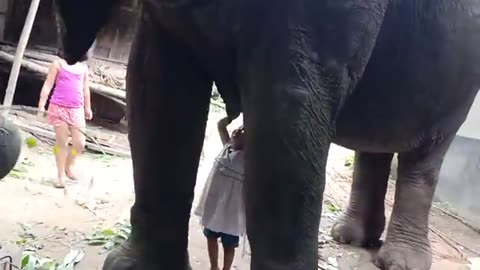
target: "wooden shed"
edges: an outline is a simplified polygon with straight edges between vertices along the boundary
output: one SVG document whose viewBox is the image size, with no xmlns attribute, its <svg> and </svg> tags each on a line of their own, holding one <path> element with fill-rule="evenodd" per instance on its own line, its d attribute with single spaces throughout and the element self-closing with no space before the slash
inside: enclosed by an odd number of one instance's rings
<svg viewBox="0 0 480 270">
<path fill-rule="evenodd" d="M 114 11 L 110 23 L 100 32 L 97 42 L 94 55 L 99 58 L 111 60 L 126 63 L 128 56 L 135 28 L 134 23 L 136 18 L 139 13 L 139 0 L 121 0 L 122 4 Z M 59 45 L 59 30 L 57 26 L 54 0 L 41 0 L 37 15 L 30 38 L 29 43 L 30 48 L 37 46 L 55 48 Z M 0 0 L 0 40 L 15 44 L 19 38 L 31 0 Z"/>
<path fill-rule="evenodd" d="M 125 69 L 135 29 L 135 22 L 139 12 L 139 0 L 121 0 L 121 5 L 115 10 L 109 23 L 99 34 L 94 52 L 94 58 L 92 62 L 112 66 L 118 69 Z M 61 45 L 61 25 L 55 9 L 54 0 L 41 0 L 27 48 L 31 50 L 38 50 L 54 54 Z M 0 0 L 0 43 L 15 46 L 19 39 L 29 7 L 31 0 Z M 43 77 L 22 68 L 13 103 L 30 106 L 36 106 L 39 92 L 43 81 Z M 124 115 L 124 108 L 118 104 L 100 95 L 93 93 L 92 98 L 92 104 L 95 115 L 114 121 L 119 121 Z M 7 63 L 0 63 L 0 98 L 3 98 L 11 65 Z"/>
</svg>

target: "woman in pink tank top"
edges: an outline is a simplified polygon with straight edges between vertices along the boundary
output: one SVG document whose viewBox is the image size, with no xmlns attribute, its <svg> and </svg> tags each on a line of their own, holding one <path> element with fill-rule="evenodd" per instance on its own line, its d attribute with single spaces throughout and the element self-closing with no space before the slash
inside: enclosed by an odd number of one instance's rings
<svg viewBox="0 0 480 270">
<path fill-rule="evenodd" d="M 56 188 L 65 188 L 65 179 L 77 180 L 73 170 L 76 158 L 81 154 L 85 146 L 85 137 L 83 131 L 86 125 L 86 119 L 90 120 L 92 117 L 92 112 L 90 102 L 90 96 L 88 70 L 86 62 L 88 55 L 86 55 L 84 61 L 69 66 L 63 59 L 58 59 L 51 64 L 48 74 L 41 91 L 38 107 L 41 112 L 45 112 L 45 106 L 50 93 L 53 88 L 53 91 L 47 113 L 48 121 L 55 129 L 56 139 L 54 150 L 57 167 L 57 180 L 54 185 Z M 69 136 L 72 136 L 72 147 L 69 152 L 69 145 L 68 147 Z"/>
</svg>

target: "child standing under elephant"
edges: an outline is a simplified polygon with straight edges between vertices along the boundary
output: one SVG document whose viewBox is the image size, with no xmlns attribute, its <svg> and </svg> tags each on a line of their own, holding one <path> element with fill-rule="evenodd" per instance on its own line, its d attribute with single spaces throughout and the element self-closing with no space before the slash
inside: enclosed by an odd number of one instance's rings
<svg viewBox="0 0 480 270">
<path fill-rule="evenodd" d="M 88 67 L 85 61 L 89 58 L 90 50 L 80 62 L 70 65 L 63 59 L 55 60 L 50 66 L 48 74 L 41 91 L 38 107 L 41 113 L 45 110 L 46 103 L 50 93 L 53 90 L 48 109 L 48 122 L 54 127 L 56 139 L 54 150 L 57 167 L 57 178 L 54 186 L 57 188 L 65 188 L 64 182 L 67 177 L 72 180 L 77 180 L 74 170 L 75 161 L 84 149 L 85 143 L 84 129 L 86 125 L 86 119 L 92 119 L 92 112 L 90 102 L 90 95 L 88 75 Z M 68 152 L 68 142 L 70 134 L 72 138 L 72 149 Z"/>
<path fill-rule="evenodd" d="M 207 241 L 211 270 L 219 270 L 218 263 L 218 239 L 220 238 L 223 246 L 224 254 L 224 259 L 223 270 L 227 270 L 231 269 L 235 253 L 235 249 L 239 246 L 240 237 L 245 233 L 245 210 L 243 198 L 244 158 L 243 152 L 244 142 L 244 129 L 241 127 L 233 131 L 231 137 L 226 129 L 230 120 L 226 117 L 218 122 L 218 130 L 224 147 L 216 159 L 203 190 L 198 207 L 195 211 L 195 214 L 201 217 L 201 221 Z"/>
</svg>

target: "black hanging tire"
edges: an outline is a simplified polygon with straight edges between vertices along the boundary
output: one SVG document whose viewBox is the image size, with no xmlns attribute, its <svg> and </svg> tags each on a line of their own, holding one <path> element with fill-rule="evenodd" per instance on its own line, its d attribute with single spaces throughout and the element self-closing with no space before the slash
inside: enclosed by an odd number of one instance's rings
<svg viewBox="0 0 480 270">
<path fill-rule="evenodd" d="M 21 150 L 22 144 L 22 139 L 19 131 L 17 127 L 10 121 L 6 119 L 2 116 L 0 116 L 0 180 L 10 173 L 16 164 L 19 158 Z"/>
</svg>

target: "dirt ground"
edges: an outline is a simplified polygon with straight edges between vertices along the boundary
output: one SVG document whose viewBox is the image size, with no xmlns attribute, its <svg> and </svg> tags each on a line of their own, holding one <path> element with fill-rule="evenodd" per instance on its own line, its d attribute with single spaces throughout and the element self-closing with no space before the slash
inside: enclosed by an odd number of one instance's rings
<svg viewBox="0 0 480 270">
<path fill-rule="evenodd" d="M 2 209 L 0 225 L 0 242 L 5 246 L 13 246 L 21 244 L 25 247 L 34 246 L 40 256 L 54 258 L 60 262 L 71 249 L 77 249 L 85 252 L 85 256 L 75 269 L 82 270 L 100 269 L 106 254 L 104 247 L 87 245 L 86 237 L 99 230 L 112 227 L 118 222 L 128 219 L 130 207 L 134 199 L 131 160 L 123 158 L 107 157 L 92 153 L 86 153 L 79 162 L 80 180 L 78 184 L 70 183 L 65 191 L 52 188 L 52 181 L 55 174 L 55 167 L 52 147 L 47 143 L 40 142 L 35 148 L 24 147 L 21 158 L 15 171 L 0 183 L 0 209 Z M 371 254 L 366 251 L 338 245 L 331 240 L 328 233 L 336 216 L 346 207 L 351 181 L 351 168 L 344 165 L 352 156 L 352 151 L 333 145 L 329 159 L 324 209 L 319 236 L 319 269 L 362 270 L 377 269 L 370 263 Z M 432 211 L 430 233 L 434 256 L 433 270 L 454 269 L 468 269 L 468 258 L 480 257 L 480 236 L 449 213 L 438 204 Z M 216 107 L 212 106 L 207 129 L 205 143 L 195 191 L 196 203 L 215 156 L 222 147 L 216 131 L 216 123 L 225 113 Z M 192 217 L 190 224 L 190 251 L 192 267 L 201 270 L 209 268 L 206 246 L 197 217 Z M 237 253 L 235 264 L 237 269 L 247 270 L 249 261 L 249 251 L 248 244 L 243 242 Z M 392 179 L 386 204 L 389 213 L 392 205 L 394 189 L 394 183 Z M 29 237 L 25 240 L 27 230 Z M 238 121 L 232 125 L 239 125 Z"/>
</svg>

